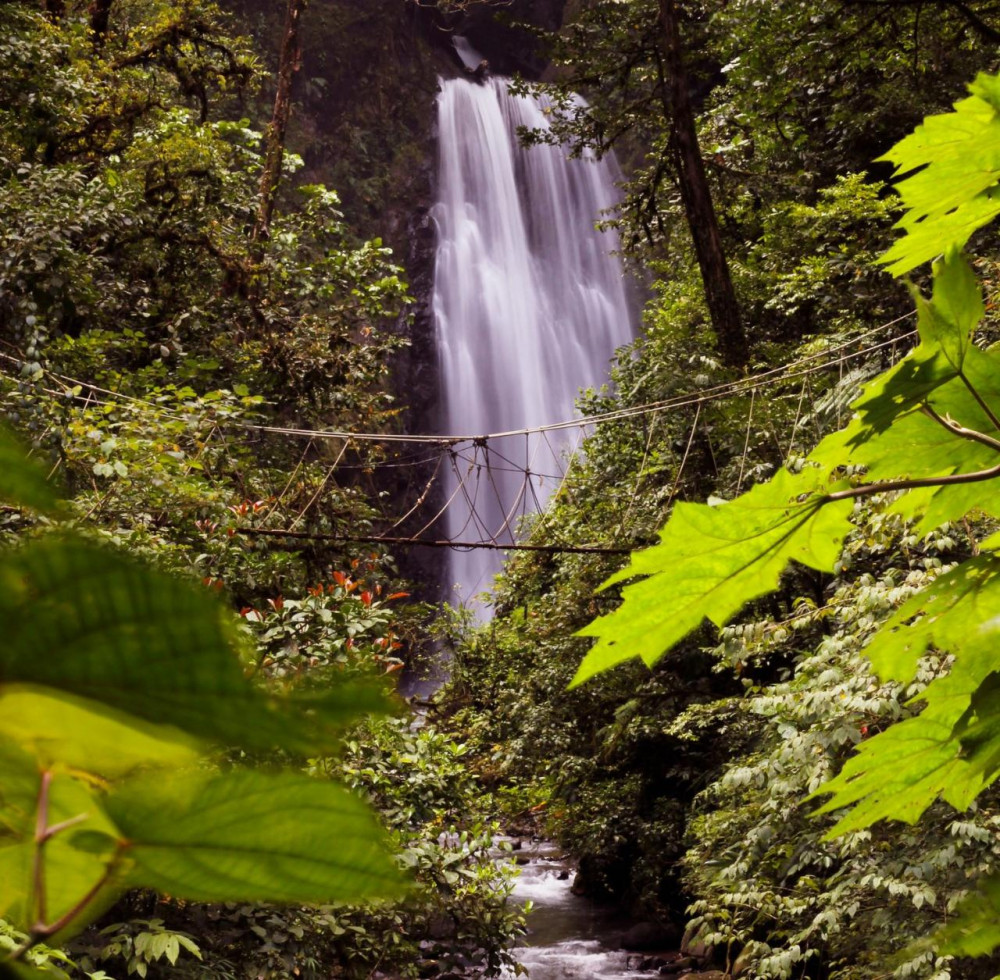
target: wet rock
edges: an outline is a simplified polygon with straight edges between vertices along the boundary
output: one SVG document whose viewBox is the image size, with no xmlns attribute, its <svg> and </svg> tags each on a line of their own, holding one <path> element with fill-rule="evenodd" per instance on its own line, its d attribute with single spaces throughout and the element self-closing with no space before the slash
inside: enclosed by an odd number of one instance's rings
<svg viewBox="0 0 1000 980">
<path fill-rule="evenodd" d="M 529 864 L 531 859 L 529 855 L 521 854 L 517 854 L 514 859 L 516 864 L 519 866 L 523 866 Z"/>
<path fill-rule="evenodd" d="M 679 937 L 679 931 L 673 923 L 647 922 L 640 922 L 628 929 L 621 938 L 621 948 L 632 951 L 647 951 L 662 950 L 676 945 Z"/>
<path fill-rule="evenodd" d="M 523 846 L 523 842 L 520 838 L 511 842 L 511 850 L 516 852 L 521 850 Z"/>
<path fill-rule="evenodd" d="M 564 869 L 557 874 L 557 880 L 563 881 L 568 879 L 570 876 L 569 870 Z"/>
<path fill-rule="evenodd" d="M 639 969 L 645 971 L 659 970 L 667 965 L 667 960 L 661 956 L 650 956 L 642 958 L 639 962 Z"/>
</svg>

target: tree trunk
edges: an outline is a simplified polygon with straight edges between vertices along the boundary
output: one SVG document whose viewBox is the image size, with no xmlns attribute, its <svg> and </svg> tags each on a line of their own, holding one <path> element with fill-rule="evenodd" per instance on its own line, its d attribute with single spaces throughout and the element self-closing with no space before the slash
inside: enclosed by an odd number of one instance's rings
<svg viewBox="0 0 1000 980">
<path fill-rule="evenodd" d="M 288 0 L 284 31 L 279 60 L 276 92 L 272 117 L 265 136 L 265 159 L 260 183 L 258 212 L 251 235 L 251 242 L 257 244 L 267 240 L 281 173 L 287 126 L 289 120 L 291 104 L 291 90 L 293 78 L 300 66 L 299 30 L 301 17 L 306 5 L 306 0 Z"/>
<path fill-rule="evenodd" d="M 112 0 L 92 0 L 88 6 L 89 24 L 93 42 L 98 47 L 102 45 L 107 34 L 112 4 Z"/>
<path fill-rule="evenodd" d="M 671 127 L 670 141 L 682 200 L 703 282 L 708 309 L 723 361 L 730 366 L 742 366 L 748 360 L 748 347 L 740 313 L 722 244 L 720 230 L 698 141 L 687 72 L 684 65 L 676 0 L 658 0 L 663 31 L 663 55 L 667 76 L 664 97 L 666 113 Z"/>
</svg>

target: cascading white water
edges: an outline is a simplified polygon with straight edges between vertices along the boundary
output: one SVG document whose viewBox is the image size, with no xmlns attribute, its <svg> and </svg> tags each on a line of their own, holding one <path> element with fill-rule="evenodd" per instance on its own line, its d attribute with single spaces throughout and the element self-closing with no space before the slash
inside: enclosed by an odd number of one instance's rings
<svg viewBox="0 0 1000 980">
<path fill-rule="evenodd" d="M 634 331 L 614 234 L 595 230 L 597 218 L 616 203 L 614 159 L 570 158 L 560 146 L 521 147 L 517 128 L 548 129 L 544 102 L 509 94 L 507 79 L 493 77 L 480 84 L 462 79 L 442 81 L 439 99 L 439 198 L 433 212 L 438 233 L 433 305 L 436 323 L 444 409 L 441 430 L 448 435 L 481 436 L 572 419 L 578 389 L 603 384 L 615 349 L 631 340 Z M 512 541 L 511 526 L 519 515 L 533 511 L 557 485 L 569 437 L 558 431 L 540 435 L 508 437 L 457 455 L 446 492 L 451 501 L 445 514 L 447 533 L 451 540 Z M 449 576 L 465 600 L 489 586 L 503 559 L 495 551 L 452 552 Z"/>
</svg>

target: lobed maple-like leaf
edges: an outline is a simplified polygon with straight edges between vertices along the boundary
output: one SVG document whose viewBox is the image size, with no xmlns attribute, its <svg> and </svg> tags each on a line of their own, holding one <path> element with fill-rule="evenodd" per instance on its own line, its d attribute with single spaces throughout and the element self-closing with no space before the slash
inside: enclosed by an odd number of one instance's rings
<svg viewBox="0 0 1000 980">
<path fill-rule="evenodd" d="M 809 465 L 795 476 L 786 470 L 733 501 L 713 506 L 678 503 L 656 546 L 634 554 L 630 564 L 607 581 L 602 588 L 641 575 L 642 580 L 625 587 L 620 608 L 586 626 L 578 635 L 599 637 L 597 642 L 584 660 L 572 684 L 577 685 L 619 663 L 638 657 L 651 666 L 672 646 L 708 619 L 721 627 L 749 601 L 773 590 L 791 559 L 817 569 L 830 569 L 838 556 L 849 527 L 850 500 L 824 506 L 822 494 L 830 489 L 827 469 Z"/>
<path fill-rule="evenodd" d="M 980 289 L 965 258 L 951 252 L 935 265 L 934 291 L 929 300 L 917 295 L 920 343 L 900 363 L 866 386 L 852 407 L 857 413 L 847 427 L 825 438 L 808 458 L 831 468 L 842 465 L 864 466 L 868 482 L 939 478 L 985 471 L 998 464 L 997 447 L 958 434 L 951 424 L 1000 439 L 1000 357 L 996 352 L 980 350 L 970 342 L 984 311 Z M 892 506 L 894 511 L 917 523 L 921 534 L 960 518 L 975 508 L 1000 515 L 1000 499 L 995 500 L 976 483 L 943 483 L 911 489 Z"/>
<path fill-rule="evenodd" d="M 897 277 L 953 248 L 962 248 L 972 234 L 1000 214 L 1000 90 L 996 78 L 981 74 L 970 86 L 971 96 L 956 103 L 952 112 L 926 117 L 913 133 L 899 142 L 882 159 L 896 164 L 896 175 L 905 177 L 895 185 L 906 211 L 896 226 L 906 232 L 881 259 Z"/>
<path fill-rule="evenodd" d="M 996 650 L 1000 637 L 1000 556 L 982 555 L 957 566 L 902 606 L 882 628 L 865 650 L 882 679 L 907 681 L 914 675 L 919 658 L 931 649 L 946 650 L 955 657 L 949 673 L 932 681 L 913 701 L 926 703 L 921 713 L 896 724 L 862 743 L 834 779 L 823 785 L 813 796 L 831 795 L 818 814 L 852 807 L 829 832 L 830 837 L 869 826 L 886 817 L 912 823 L 938 798 L 963 811 L 1000 772 L 1000 706 Z"/>
</svg>

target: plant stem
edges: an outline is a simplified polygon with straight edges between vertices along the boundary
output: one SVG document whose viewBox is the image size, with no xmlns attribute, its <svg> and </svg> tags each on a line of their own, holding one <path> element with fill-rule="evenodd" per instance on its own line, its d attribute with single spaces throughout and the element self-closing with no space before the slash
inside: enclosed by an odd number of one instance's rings
<svg viewBox="0 0 1000 980">
<path fill-rule="evenodd" d="M 86 812 L 52 825 L 48 823 L 50 791 L 53 774 L 51 770 L 44 770 L 41 775 L 38 797 L 34 840 L 35 846 L 32 871 L 34 916 L 35 922 L 29 931 L 27 940 L 7 958 L 4 962 L 16 962 L 42 941 L 66 928 L 77 916 L 81 914 L 110 880 L 116 870 L 117 860 L 127 843 L 118 840 L 115 852 L 109 861 L 102 875 L 78 902 L 52 923 L 47 923 L 47 902 L 44 859 L 46 843 L 59 833 L 87 819 Z"/>
</svg>

